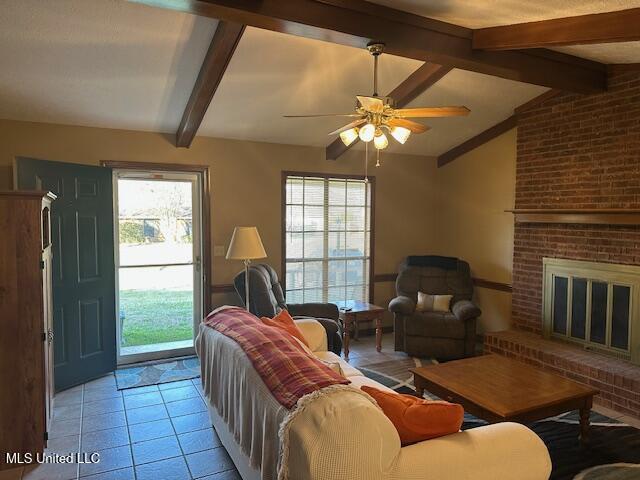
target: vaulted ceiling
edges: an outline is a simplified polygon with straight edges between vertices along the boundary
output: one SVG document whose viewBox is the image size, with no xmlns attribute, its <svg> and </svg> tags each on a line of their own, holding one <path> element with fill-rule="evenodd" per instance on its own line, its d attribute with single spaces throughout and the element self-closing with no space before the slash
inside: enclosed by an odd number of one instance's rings
<svg viewBox="0 0 640 480">
<path fill-rule="evenodd" d="M 480 1 L 456 0 L 371 0 L 372 2 L 473 29 L 569 17 L 622 10 L 640 7 L 640 0 L 565 0 L 561 1 L 539 0 L 484 0 Z M 608 64 L 640 63 L 640 41 L 624 42 L 556 47 L 553 50 Z"/>
<path fill-rule="evenodd" d="M 218 22 L 214 19 L 117 0 L 4 0 L 0 18 L 0 118 L 44 122 L 175 133 Z M 305 145 L 325 146 L 333 139 L 325 135 L 343 123 L 340 119 L 284 119 L 283 114 L 351 112 L 355 95 L 372 93 L 372 64 L 370 55 L 363 49 L 248 27 L 242 36 L 199 129 L 197 135 Z M 467 105 L 472 111 L 468 117 L 423 120 L 433 129 L 411 140 L 395 151 L 425 155 L 438 155 L 510 116 L 514 108 L 544 92 L 548 88 L 454 68 L 434 85 L 410 102 L 408 106 Z M 553 2 L 534 0 L 469 2 L 462 0 L 375 0 L 382 4 L 467 27 L 475 28 L 637 7 L 640 1 L 579 1 Z M 605 63 L 640 63 L 640 42 L 621 43 L 559 47 L 553 49 Z M 387 94 L 423 64 L 422 61 L 385 54 L 380 61 L 380 93 Z"/>
</svg>

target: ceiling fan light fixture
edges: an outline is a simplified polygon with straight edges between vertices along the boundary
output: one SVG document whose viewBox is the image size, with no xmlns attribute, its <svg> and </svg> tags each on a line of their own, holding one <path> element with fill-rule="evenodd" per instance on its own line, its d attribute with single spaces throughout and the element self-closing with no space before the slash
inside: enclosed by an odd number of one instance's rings
<svg viewBox="0 0 640 480">
<path fill-rule="evenodd" d="M 379 135 L 376 135 L 374 139 L 374 145 L 376 149 L 381 150 L 387 147 L 388 145 L 388 140 L 385 134 L 381 132 L 380 131 Z"/>
<path fill-rule="evenodd" d="M 393 138 L 401 144 L 405 144 L 411 134 L 410 130 L 406 128 L 398 126 L 394 126 L 390 131 Z"/>
<path fill-rule="evenodd" d="M 344 131 L 339 134 L 340 138 L 346 147 L 352 144 L 358 137 L 358 133 L 359 131 L 357 127 L 355 127 L 348 130 Z"/>
<path fill-rule="evenodd" d="M 369 123 L 368 123 L 362 127 L 359 132 L 359 138 L 364 142 L 369 142 L 373 140 L 376 132 L 376 128 L 373 124 Z"/>
</svg>

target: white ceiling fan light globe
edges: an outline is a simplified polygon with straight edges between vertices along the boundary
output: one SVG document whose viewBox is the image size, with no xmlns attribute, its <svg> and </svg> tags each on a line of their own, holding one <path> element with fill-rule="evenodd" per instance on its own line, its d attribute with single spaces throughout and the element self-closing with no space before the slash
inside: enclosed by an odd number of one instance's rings
<svg viewBox="0 0 640 480">
<path fill-rule="evenodd" d="M 376 149 L 381 150 L 387 147 L 388 145 L 388 140 L 385 134 L 383 133 L 378 134 L 380 135 L 375 136 L 374 141 L 374 145 Z"/>
<path fill-rule="evenodd" d="M 373 124 L 369 123 L 368 123 L 362 127 L 359 132 L 359 138 L 364 142 L 369 142 L 373 140 L 375 135 L 376 129 L 376 128 Z"/>
<path fill-rule="evenodd" d="M 352 128 L 343 132 L 339 133 L 340 138 L 346 147 L 352 144 L 358 137 L 358 128 L 356 127 L 357 128 Z"/>
<path fill-rule="evenodd" d="M 405 143 L 411 135 L 411 131 L 408 129 L 403 127 L 397 126 L 392 128 L 390 132 L 394 139 L 397 141 L 401 144 L 405 144 Z"/>
</svg>

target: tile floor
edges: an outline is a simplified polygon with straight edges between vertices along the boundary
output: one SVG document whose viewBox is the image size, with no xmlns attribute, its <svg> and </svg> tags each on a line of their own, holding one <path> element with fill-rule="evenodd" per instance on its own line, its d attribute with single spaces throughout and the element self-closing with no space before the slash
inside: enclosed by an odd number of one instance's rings
<svg viewBox="0 0 640 480">
<path fill-rule="evenodd" d="M 110 375 L 57 394 L 54 401 L 54 410 L 47 453 L 96 452 L 100 453 L 100 462 L 93 464 L 45 464 L 0 472 L 0 480 L 118 480 L 241 480 L 233 464 L 211 426 L 200 386 L 200 378 L 120 391 L 116 390 L 115 377 Z"/>
<path fill-rule="evenodd" d="M 60 453 L 98 451 L 102 456 L 99 464 L 48 464 L 35 467 L 20 468 L 0 472 L 0 480 L 192 480 L 240 480 L 232 462 L 211 427 L 200 386 L 200 378 L 120 391 L 116 389 L 114 376 L 110 375 L 60 393 L 56 397 L 48 451 Z M 404 353 L 393 351 L 393 334 L 384 334 L 382 352 L 376 352 L 374 337 L 364 337 L 350 344 L 350 364 L 356 367 L 368 364 L 406 357 Z M 632 418 L 596 405 L 593 410 L 640 428 L 640 420 Z"/>
</svg>

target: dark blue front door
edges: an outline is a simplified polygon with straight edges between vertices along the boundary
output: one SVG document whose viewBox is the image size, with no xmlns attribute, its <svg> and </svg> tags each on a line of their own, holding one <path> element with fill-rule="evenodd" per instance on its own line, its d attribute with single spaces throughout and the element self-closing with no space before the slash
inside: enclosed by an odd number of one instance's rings
<svg viewBox="0 0 640 480">
<path fill-rule="evenodd" d="M 56 391 L 62 390 L 108 373 L 116 369 L 116 332 L 112 173 L 109 168 L 23 158 L 19 158 L 15 161 L 17 189 L 34 189 L 51 191 L 58 197 L 52 206 L 51 217 L 53 257 L 52 275 L 54 314 L 54 378 Z"/>
</svg>

